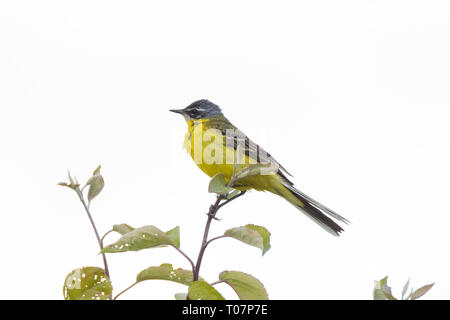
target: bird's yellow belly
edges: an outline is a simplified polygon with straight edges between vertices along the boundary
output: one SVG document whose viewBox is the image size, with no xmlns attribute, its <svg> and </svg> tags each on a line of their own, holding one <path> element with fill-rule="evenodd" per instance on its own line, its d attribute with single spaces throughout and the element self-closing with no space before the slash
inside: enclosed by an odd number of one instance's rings
<svg viewBox="0 0 450 320">
<path fill-rule="evenodd" d="M 233 188 L 243 191 L 251 189 L 262 190 L 271 190 L 273 185 L 278 182 L 278 178 L 274 175 L 253 175 L 239 180 Z M 212 163 L 214 164 L 197 163 L 197 166 L 205 173 L 209 176 L 212 177 L 218 173 L 222 173 L 225 177 L 227 183 L 232 176 L 234 171 L 234 164 L 222 164 Z"/>
</svg>

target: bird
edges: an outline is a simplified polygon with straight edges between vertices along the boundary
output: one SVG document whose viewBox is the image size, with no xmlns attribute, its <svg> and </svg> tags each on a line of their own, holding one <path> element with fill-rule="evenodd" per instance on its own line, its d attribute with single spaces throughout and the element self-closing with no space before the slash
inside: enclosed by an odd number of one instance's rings
<svg viewBox="0 0 450 320">
<path fill-rule="evenodd" d="M 251 140 L 225 117 L 220 107 L 206 99 L 202 99 L 192 103 L 183 109 L 173 109 L 168 111 L 180 114 L 184 117 L 188 127 L 184 140 L 184 147 L 200 169 L 210 177 L 220 174 L 224 176 L 226 184 L 236 177 L 236 172 L 250 171 L 255 168 L 259 169 L 238 179 L 233 182 L 232 188 L 238 190 L 242 194 L 249 190 L 266 191 L 283 198 L 332 235 L 339 236 L 344 229 L 332 219 L 348 224 L 348 220 L 320 203 L 294 187 L 294 183 L 287 176 L 293 177 L 275 158 Z"/>
</svg>

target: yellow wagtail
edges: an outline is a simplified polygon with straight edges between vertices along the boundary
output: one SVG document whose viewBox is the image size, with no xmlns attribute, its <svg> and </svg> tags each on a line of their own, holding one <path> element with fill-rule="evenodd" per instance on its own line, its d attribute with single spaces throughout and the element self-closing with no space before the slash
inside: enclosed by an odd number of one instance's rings
<svg viewBox="0 0 450 320">
<path fill-rule="evenodd" d="M 233 180 L 232 187 L 243 193 L 250 189 L 261 191 L 268 191 L 285 199 L 331 234 L 337 236 L 344 230 L 329 217 L 348 224 L 346 219 L 336 213 L 295 188 L 286 175 L 291 175 L 270 154 L 253 142 L 243 133 L 227 120 L 218 106 L 207 100 L 199 100 L 185 108 L 171 111 L 183 115 L 188 125 L 188 130 L 185 136 L 184 146 L 187 150 L 199 168 L 209 176 L 212 177 L 219 173 L 223 174 L 227 183 Z M 236 180 L 236 172 L 244 172 L 248 173 L 241 175 Z M 254 168 L 258 169 L 255 174 Z"/>
</svg>

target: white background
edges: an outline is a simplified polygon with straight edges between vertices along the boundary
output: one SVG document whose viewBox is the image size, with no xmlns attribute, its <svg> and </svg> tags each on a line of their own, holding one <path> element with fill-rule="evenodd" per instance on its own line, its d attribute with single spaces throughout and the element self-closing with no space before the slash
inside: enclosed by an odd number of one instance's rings
<svg viewBox="0 0 450 320">
<path fill-rule="evenodd" d="M 449 203 L 450 159 L 450 6 L 447 1 L 255 1 L 1 1 L 0 6 L 0 204 L 1 224 L 0 299 L 61 299 L 64 278 L 73 268 L 101 264 L 98 247 L 88 219 L 74 193 L 55 184 L 66 179 L 67 168 L 84 182 L 99 163 L 106 181 L 105 189 L 91 206 L 98 228 L 104 233 L 114 224 L 125 222 L 136 227 L 152 223 L 166 231 L 179 224 L 183 249 L 194 258 L 199 250 L 207 210 L 214 197 L 206 192 L 209 178 L 197 168 L 181 146 L 186 127 L 183 119 L 167 109 L 180 108 L 204 97 L 220 105 L 228 118 L 280 161 L 295 177 L 296 186 L 353 222 L 340 238 L 332 237 L 283 200 L 270 194 L 253 192 L 224 208 L 218 215 L 224 220 L 212 224 L 211 235 L 218 235 L 228 228 L 252 223 L 265 226 L 272 232 L 272 249 L 262 258 L 259 250 L 228 238 L 213 243 L 206 252 L 201 275 L 212 282 L 222 270 L 239 270 L 253 274 L 264 283 L 272 299 L 372 299 L 373 280 L 388 276 L 396 296 L 409 276 L 414 287 L 436 281 L 436 286 L 423 298 L 450 299 Z M 137 273 L 146 267 L 167 262 L 188 269 L 186 261 L 171 248 L 108 255 L 115 293 L 132 283 Z M 184 286 L 163 281 L 148 281 L 123 294 L 122 299 L 172 299 L 175 292 L 185 291 Z M 223 283 L 217 287 L 228 298 L 236 297 Z M 106 242 L 113 242 L 118 236 L 110 236 Z"/>
</svg>

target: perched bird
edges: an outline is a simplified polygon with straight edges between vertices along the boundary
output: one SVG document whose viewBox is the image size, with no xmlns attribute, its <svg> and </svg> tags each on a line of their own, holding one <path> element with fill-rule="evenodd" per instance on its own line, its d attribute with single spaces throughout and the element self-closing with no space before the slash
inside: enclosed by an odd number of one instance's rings
<svg viewBox="0 0 450 320">
<path fill-rule="evenodd" d="M 245 168 L 255 168 L 260 170 L 244 176 L 233 183 L 232 187 L 244 193 L 248 190 L 253 189 L 260 191 L 268 191 L 283 198 L 300 210 L 332 235 L 338 236 L 343 230 L 332 218 L 344 223 L 349 223 L 346 219 L 295 188 L 293 183 L 288 179 L 286 175 L 292 176 L 270 154 L 253 142 L 241 131 L 234 126 L 223 114 L 218 105 L 204 99 L 195 102 L 183 109 L 169 110 L 183 115 L 188 125 L 188 130 L 185 136 L 184 145 L 199 168 L 209 176 L 212 177 L 219 173 L 223 174 L 228 184 L 236 173 Z M 240 157 L 238 152 L 243 153 Z"/>
</svg>

